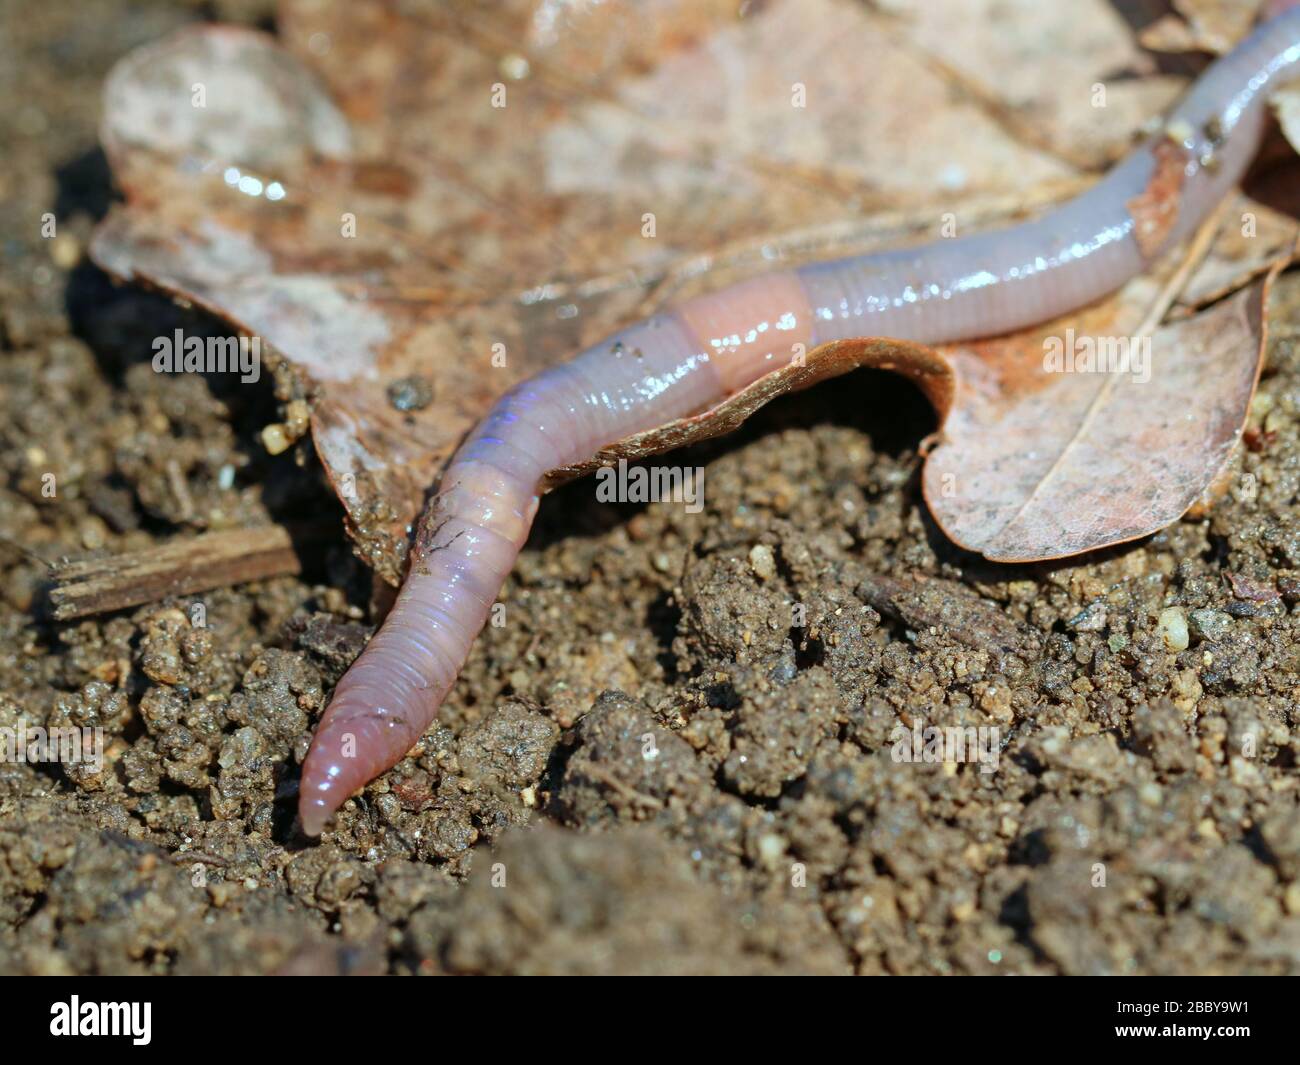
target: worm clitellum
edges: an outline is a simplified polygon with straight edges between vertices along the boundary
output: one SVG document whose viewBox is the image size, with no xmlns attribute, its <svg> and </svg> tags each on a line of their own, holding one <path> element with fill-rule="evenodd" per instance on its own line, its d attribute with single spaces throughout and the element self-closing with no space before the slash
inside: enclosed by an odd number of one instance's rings
<svg viewBox="0 0 1300 1065">
<path fill-rule="evenodd" d="M 430 723 L 461 668 L 526 537 L 538 505 L 538 483 L 549 470 L 587 460 L 603 445 L 709 407 L 789 360 L 795 348 L 855 337 L 891 337 L 933 344 L 1001 334 L 1057 317 L 1114 291 L 1193 230 L 1242 176 L 1261 139 L 1267 91 L 1300 67 L 1300 9 L 1292 8 L 1265 23 L 1228 55 L 1212 64 L 1153 136 L 1085 193 L 1030 222 L 989 233 L 771 272 L 641 321 L 513 389 L 501 399 L 456 452 L 417 528 L 408 576 L 384 625 L 339 683 L 303 766 L 299 810 L 304 831 L 315 836 L 349 795 L 401 759 Z M 1153 187 L 1173 192 L 1174 210 L 1158 219 L 1143 218 L 1132 206 Z"/>
</svg>

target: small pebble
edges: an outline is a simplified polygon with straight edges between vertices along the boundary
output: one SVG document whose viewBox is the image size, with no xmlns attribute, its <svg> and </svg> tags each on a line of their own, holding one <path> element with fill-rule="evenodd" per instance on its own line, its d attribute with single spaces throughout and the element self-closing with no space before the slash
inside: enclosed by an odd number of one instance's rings
<svg viewBox="0 0 1300 1065">
<path fill-rule="evenodd" d="M 759 579 L 765 581 L 771 580 L 776 574 L 775 560 L 771 548 L 765 545 L 760 544 L 754 546 L 749 553 L 749 560 L 752 570 Z"/>
<path fill-rule="evenodd" d="M 61 269 L 67 271 L 72 269 L 80 262 L 82 255 L 82 248 L 76 237 L 70 234 L 59 234 L 50 241 L 50 253 L 52 261 Z"/>
<path fill-rule="evenodd" d="M 291 441 L 284 425 L 277 423 L 273 423 L 264 427 L 261 434 L 262 441 L 268 453 L 272 455 L 277 455 L 282 453 L 290 447 Z"/>
<path fill-rule="evenodd" d="M 429 405 L 433 397 L 432 383 L 425 375 L 412 375 L 395 381 L 390 384 L 387 391 L 389 401 L 395 409 L 405 412 L 423 409 Z"/>
<path fill-rule="evenodd" d="M 1263 618 L 1279 616 L 1286 611 L 1280 599 L 1269 601 L 1232 601 L 1227 604 L 1226 611 L 1231 617 L 1240 618 Z"/>
<path fill-rule="evenodd" d="M 1105 628 L 1108 617 L 1108 612 L 1104 603 L 1097 602 L 1091 604 L 1080 612 L 1067 623 L 1067 627 L 1079 632 L 1094 632 L 1101 631 Z"/>
<path fill-rule="evenodd" d="M 1167 608 L 1160 613 L 1157 622 L 1157 629 L 1167 649 L 1176 653 L 1186 649 L 1189 643 L 1189 636 L 1187 618 L 1182 608 Z"/>
<path fill-rule="evenodd" d="M 1191 612 L 1188 617 L 1189 627 L 1191 633 L 1198 641 L 1207 640 L 1213 641 L 1226 636 L 1232 627 L 1232 620 L 1230 616 L 1221 611 L 1213 609 L 1199 609 Z"/>
<path fill-rule="evenodd" d="M 80 537 L 83 548 L 91 551 L 101 549 L 106 543 L 107 529 L 103 522 L 96 518 L 91 517 L 83 521 L 80 527 Z"/>
<path fill-rule="evenodd" d="M 294 399 L 287 404 L 285 410 L 285 425 L 286 431 L 291 438 L 297 439 L 305 434 L 310 424 L 310 406 L 303 399 Z"/>
<path fill-rule="evenodd" d="M 779 862 L 786 849 L 786 841 L 778 835 L 772 834 L 765 834 L 758 840 L 758 846 L 760 857 L 764 864 L 770 868 L 775 867 Z"/>
</svg>

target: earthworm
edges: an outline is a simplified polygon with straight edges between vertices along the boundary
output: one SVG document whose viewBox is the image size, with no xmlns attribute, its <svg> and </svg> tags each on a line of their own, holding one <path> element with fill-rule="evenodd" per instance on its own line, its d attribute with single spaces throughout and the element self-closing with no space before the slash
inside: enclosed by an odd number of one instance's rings
<svg viewBox="0 0 1300 1065">
<path fill-rule="evenodd" d="M 501 398 L 454 454 L 416 530 L 407 578 L 383 626 L 338 684 L 305 760 L 299 792 L 303 831 L 316 836 L 347 797 L 401 759 L 431 722 L 462 666 L 528 533 L 539 503 L 539 482 L 549 470 L 586 461 L 603 445 L 707 408 L 789 361 L 793 352 L 836 340 L 875 335 L 933 344 L 1002 334 L 1057 317 L 1114 291 L 1196 228 L 1217 201 L 1240 180 L 1263 135 L 1266 91 L 1300 65 L 1300 9 L 1293 8 L 1260 25 L 1250 37 L 1207 69 L 1156 132 L 1085 193 L 1031 221 L 997 231 L 770 272 L 658 313 L 520 384 Z"/>
</svg>

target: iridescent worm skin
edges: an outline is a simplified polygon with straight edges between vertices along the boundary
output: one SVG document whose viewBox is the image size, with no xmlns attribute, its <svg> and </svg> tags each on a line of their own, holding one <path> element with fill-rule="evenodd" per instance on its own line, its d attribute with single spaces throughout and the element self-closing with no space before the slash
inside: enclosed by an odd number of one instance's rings
<svg viewBox="0 0 1300 1065">
<path fill-rule="evenodd" d="M 551 469 L 584 461 L 606 444 L 707 408 L 790 360 L 793 351 L 838 339 L 876 335 L 936 343 L 1000 334 L 1056 317 L 1108 294 L 1141 271 L 1159 254 L 1190 233 L 1242 175 L 1262 136 L 1265 92 L 1300 66 L 1300 8 L 1281 13 L 1206 71 L 1153 137 L 1130 154 L 1090 190 L 1035 220 L 996 232 L 773 272 L 689 302 L 639 323 L 513 389 L 501 399 L 455 454 L 417 530 L 408 577 L 386 622 L 338 685 L 303 766 L 299 808 L 304 831 L 315 836 L 349 795 L 401 759 L 430 723 L 462 666 L 526 537 L 538 505 L 538 481 Z"/>
</svg>

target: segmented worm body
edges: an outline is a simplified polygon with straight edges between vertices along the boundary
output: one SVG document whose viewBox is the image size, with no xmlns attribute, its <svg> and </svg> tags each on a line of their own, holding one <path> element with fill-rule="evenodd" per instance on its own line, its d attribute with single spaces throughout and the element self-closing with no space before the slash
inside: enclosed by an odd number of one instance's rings
<svg viewBox="0 0 1300 1065">
<path fill-rule="evenodd" d="M 686 303 L 630 327 L 506 393 L 455 454 L 417 530 L 408 576 L 385 623 L 338 685 L 303 767 L 299 807 L 303 829 L 314 836 L 351 793 L 400 760 L 434 719 L 524 542 L 537 509 L 539 481 L 549 470 L 587 460 L 603 445 L 707 408 L 791 359 L 791 352 L 835 340 L 873 335 L 932 344 L 1001 334 L 1056 317 L 1110 293 L 1191 232 L 1244 173 L 1262 135 L 1266 91 L 1300 67 L 1300 7 L 1264 23 L 1233 52 L 1210 66 L 1156 133 L 1083 194 L 1033 221 L 994 232 L 772 272 Z"/>
</svg>

